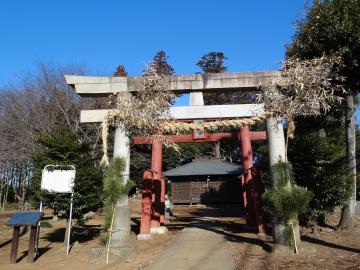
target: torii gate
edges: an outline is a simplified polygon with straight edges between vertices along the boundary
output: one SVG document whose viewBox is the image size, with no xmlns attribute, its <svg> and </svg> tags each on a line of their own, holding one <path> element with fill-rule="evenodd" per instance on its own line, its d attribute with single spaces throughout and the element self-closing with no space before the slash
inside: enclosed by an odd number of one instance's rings
<svg viewBox="0 0 360 270">
<path fill-rule="evenodd" d="M 256 91 L 259 85 L 274 79 L 280 75 L 280 71 L 261 71 L 259 72 L 247 72 L 204 74 L 178 75 L 165 77 L 169 86 L 168 90 L 178 93 L 190 93 L 190 106 L 178 107 L 171 107 L 169 111 L 171 118 L 182 121 L 191 120 L 223 119 L 245 117 L 251 117 L 263 112 L 263 104 L 255 104 L 215 105 L 204 106 L 202 92 L 227 91 Z M 164 229 L 160 225 L 163 220 L 160 209 L 156 209 L 164 199 L 165 191 L 165 185 L 162 181 L 161 163 L 162 155 L 162 144 L 153 141 L 152 148 L 152 173 L 144 173 L 144 182 L 141 225 L 141 230 L 138 239 L 149 239 L 151 234 L 160 232 Z M 65 78 L 68 84 L 73 87 L 80 96 L 88 97 L 105 96 L 115 93 L 130 93 L 136 91 L 140 77 L 102 77 L 72 76 L 66 75 Z M 243 126 L 236 135 L 229 133 L 217 133 L 209 134 L 202 140 L 217 141 L 221 139 L 231 139 L 235 136 L 240 142 L 243 160 L 244 178 L 245 184 L 251 181 L 253 163 L 251 139 L 265 139 L 266 135 L 262 133 L 250 132 L 249 126 Z M 279 157 L 284 157 L 285 145 L 282 124 L 270 117 L 267 121 L 267 135 L 269 147 L 270 164 L 278 162 Z M 124 174 L 125 181 L 129 176 L 130 160 L 129 139 L 121 129 L 117 128 L 115 132 L 114 149 L 114 155 L 126 159 L 126 168 Z M 116 215 L 114 227 L 116 232 L 113 236 L 113 245 L 121 247 L 127 236 L 124 227 L 129 227 L 128 224 L 122 224 L 124 212 L 130 212 L 120 210 L 127 208 L 127 200 L 123 200 L 117 207 Z M 102 122 L 109 110 L 82 110 L 80 117 L 81 123 Z M 195 138 L 191 135 L 172 136 L 173 142 L 196 142 Z M 150 143 L 143 138 L 137 137 L 133 139 L 135 143 Z M 148 179 L 154 182 L 159 188 L 151 189 Z M 151 216 L 151 204 L 154 200 L 155 213 Z M 263 225 L 258 222 L 258 230 L 262 233 Z"/>
</svg>

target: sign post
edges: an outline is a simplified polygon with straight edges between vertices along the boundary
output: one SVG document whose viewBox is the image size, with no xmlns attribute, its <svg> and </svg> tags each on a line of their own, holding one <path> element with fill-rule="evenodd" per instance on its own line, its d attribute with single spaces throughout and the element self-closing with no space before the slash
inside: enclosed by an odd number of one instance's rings
<svg viewBox="0 0 360 270">
<path fill-rule="evenodd" d="M 39 221 L 37 225 L 36 240 L 36 249 L 35 254 L 38 255 L 38 253 L 39 239 L 40 233 L 41 221 Z M 40 201 L 39 213 L 40 212 L 42 212 L 42 201 Z"/>
<path fill-rule="evenodd" d="M 72 218 L 73 202 L 73 192 L 71 193 L 70 210 L 69 217 L 68 228 L 67 245 L 67 255 L 69 254 L 70 244 L 71 230 L 72 222 Z"/>
<path fill-rule="evenodd" d="M 66 252 L 67 250 L 67 255 L 69 254 L 70 246 L 71 229 L 73 205 L 73 197 L 74 195 L 73 190 L 76 171 L 75 167 L 72 165 L 46 165 L 43 170 L 42 173 L 41 185 L 41 189 L 46 190 L 50 192 L 61 193 L 71 193 L 70 207 L 69 220 L 68 226 L 67 245 Z M 42 200 L 39 206 L 42 207 Z M 64 168 L 68 168 L 67 170 Z"/>
</svg>

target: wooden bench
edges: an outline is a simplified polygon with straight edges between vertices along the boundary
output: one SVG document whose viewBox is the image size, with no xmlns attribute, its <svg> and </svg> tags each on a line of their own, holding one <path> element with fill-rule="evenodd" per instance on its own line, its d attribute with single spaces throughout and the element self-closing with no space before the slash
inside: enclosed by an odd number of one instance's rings
<svg viewBox="0 0 360 270">
<path fill-rule="evenodd" d="M 9 219 L 6 225 L 13 226 L 13 234 L 11 250 L 10 257 L 10 263 L 15 264 L 17 259 L 17 255 L 19 242 L 20 232 L 20 227 L 30 226 L 31 228 L 29 243 L 28 254 L 28 262 L 34 263 L 34 251 L 36 242 L 37 234 L 37 229 L 39 221 L 41 220 L 44 214 L 43 212 L 17 212 L 12 215 Z"/>
</svg>

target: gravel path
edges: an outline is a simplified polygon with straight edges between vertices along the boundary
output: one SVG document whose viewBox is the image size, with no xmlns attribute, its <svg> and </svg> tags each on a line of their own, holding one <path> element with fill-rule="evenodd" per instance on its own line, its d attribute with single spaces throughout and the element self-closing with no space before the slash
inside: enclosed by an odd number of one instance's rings
<svg viewBox="0 0 360 270">
<path fill-rule="evenodd" d="M 231 270 L 235 269 L 235 262 L 232 255 L 232 251 L 222 233 L 222 228 L 218 224 L 216 217 L 219 213 L 219 209 L 207 209 L 194 219 L 190 225 L 177 234 L 175 239 L 154 261 L 146 270 L 161 270 L 165 269 L 178 270 Z"/>
</svg>

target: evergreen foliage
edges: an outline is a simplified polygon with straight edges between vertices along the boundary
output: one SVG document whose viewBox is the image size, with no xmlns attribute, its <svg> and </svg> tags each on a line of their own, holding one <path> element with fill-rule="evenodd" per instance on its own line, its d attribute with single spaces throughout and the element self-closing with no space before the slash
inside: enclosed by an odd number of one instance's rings
<svg viewBox="0 0 360 270">
<path fill-rule="evenodd" d="M 308 209 L 308 204 L 311 198 L 311 193 L 305 188 L 297 186 L 294 186 L 290 188 L 284 187 L 276 189 L 267 190 L 262 197 L 264 202 L 264 210 L 272 216 L 278 222 L 285 224 L 290 220 L 295 220 L 298 216 L 298 214 L 306 213 Z"/>
<path fill-rule="evenodd" d="M 158 51 L 154 57 L 153 60 L 154 67 L 157 74 L 164 75 L 172 75 L 174 74 L 174 70 L 172 67 L 167 61 L 168 55 L 167 57 L 165 51 Z"/>
<path fill-rule="evenodd" d="M 128 196 L 129 191 L 131 190 L 134 185 L 134 183 L 130 180 L 124 183 L 123 174 L 125 167 L 126 163 L 124 159 L 120 158 L 113 158 L 108 167 L 104 175 L 103 191 L 102 195 L 103 205 L 103 210 L 105 222 L 105 228 L 108 229 L 112 228 L 113 217 L 116 205 L 122 196 Z M 100 235 L 99 239 L 104 243 L 108 241 L 111 231 L 107 230 Z"/>
<path fill-rule="evenodd" d="M 324 55 L 339 56 L 343 59 L 343 64 L 340 68 L 339 72 L 345 79 L 343 83 L 347 91 L 346 98 L 346 116 L 345 121 L 347 132 L 347 150 L 348 156 L 347 161 L 348 177 L 352 179 L 352 189 L 356 189 L 356 182 L 355 175 L 356 171 L 355 142 L 355 113 L 354 98 L 359 91 L 360 79 L 360 1 L 356 0 L 325 0 L 323 1 L 316 1 L 312 7 L 308 8 L 305 18 L 297 22 L 297 31 L 293 38 L 293 42 L 287 48 L 286 53 L 287 57 L 295 57 L 303 59 L 310 59 Z M 353 219 L 356 195 L 354 191 L 344 205 L 339 226 L 343 228 L 349 228 Z"/>
<path fill-rule="evenodd" d="M 294 184 L 293 172 L 291 164 L 287 162 L 280 162 L 272 166 L 272 169 L 276 178 L 276 181 L 273 188 L 268 190 L 264 193 L 262 197 L 264 202 L 264 210 L 268 213 L 278 222 L 285 224 L 289 221 L 297 218 L 298 214 L 305 213 L 307 210 L 308 204 L 313 194 L 306 189 L 307 188 L 300 187 Z"/>
<path fill-rule="evenodd" d="M 223 52 L 210 52 L 202 56 L 202 58 L 198 61 L 196 65 L 200 67 L 204 73 L 220 73 L 224 72 L 228 69 L 227 68 L 224 64 L 224 62 L 227 58 L 224 54 Z"/>
<path fill-rule="evenodd" d="M 114 77 L 127 77 L 128 74 L 124 66 L 120 64 L 120 66 L 119 64 L 113 74 Z"/>
<path fill-rule="evenodd" d="M 307 13 L 305 18 L 297 22 L 297 31 L 293 38 L 292 44 L 287 46 L 287 57 L 295 56 L 304 59 L 311 59 L 315 57 L 320 57 L 324 54 L 329 55 L 336 55 L 342 57 L 344 64 L 340 72 L 346 79 L 346 83 L 354 92 L 358 91 L 360 84 L 360 1 L 356 0 L 327 0 L 320 3 L 315 3 L 315 5 L 307 10 Z"/>
<path fill-rule="evenodd" d="M 102 173 L 100 169 L 96 166 L 96 162 L 92 155 L 90 145 L 80 141 L 78 136 L 70 127 L 66 126 L 56 130 L 52 133 L 39 135 L 37 141 L 42 148 L 34 152 L 33 156 L 34 168 L 34 173 L 28 191 L 29 198 L 33 205 L 37 204 L 42 200 L 44 205 L 53 208 L 55 213 L 63 210 L 68 215 L 70 204 L 70 194 L 57 194 L 44 191 L 40 189 L 42 171 L 45 166 L 50 164 L 55 165 L 74 165 L 76 169 L 76 175 L 74 188 L 73 217 L 84 223 L 83 215 L 89 211 L 96 211 L 101 205 Z"/>
<path fill-rule="evenodd" d="M 347 174 L 346 167 L 346 158 L 345 135 L 343 129 L 338 127 L 331 130 L 327 130 L 326 136 L 320 136 L 318 131 L 303 133 L 297 133 L 290 145 L 289 150 L 289 158 L 292 162 L 294 167 L 294 172 L 296 176 L 296 181 L 299 185 L 307 187 L 315 195 L 310 202 L 310 207 L 309 215 L 300 216 L 300 221 L 311 225 L 316 224 L 324 225 L 325 219 L 325 215 L 334 211 L 335 207 L 344 205 L 351 193 L 351 181 Z"/>
<path fill-rule="evenodd" d="M 133 179 L 135 185 L 137 189 L 141 189 L 142 185 L 143 177 L 143 173 L 146 169 L 150 169 L 151 163 L 151 150 L 149 145 L 132 145 L 130 149 L 131 152 L 130 157 L 131 155 L 130 170 L 130 178 Z"/>
<path fill-rule="evenodd" d="M 105 227 L 109 228 L 111 224 L 112 211 L 119 199 L 124 195 L 128 196 L 128 193 L 133 186 L 133 182 L 128 180 L 125 184 L 123 178 L 123 173 L 125 169 L 125 163 L 124 159 L 118 158 L 113 158 L 108 167 L 104 175 L 103 192 L 102 196 L 103 200 L 104 209 L 105 215 Z"/>
<path fill-rule="evenodd" d="M 272 166 L 273 173 L 275 180 L 273 188 L 266 190 L 262 196 L 264 210 L 272 217 L 274 222 L 282 224 L 285 226 L 285 231 L 284 235 L 286 238 L 286 244 L 293 246 L 294 242 L 293 227 L 293 222 L 297 219 L 299 214 L 307 213 L 309 203 L 313 195 L 312 192 L 308 191 L 306 188 L 300 187 L 294 184 L 293 173 L 291 164 L 287 162 L 280 162 Z"/>
</svg>

